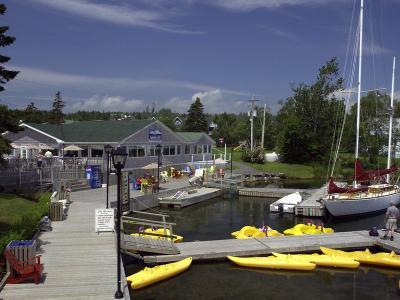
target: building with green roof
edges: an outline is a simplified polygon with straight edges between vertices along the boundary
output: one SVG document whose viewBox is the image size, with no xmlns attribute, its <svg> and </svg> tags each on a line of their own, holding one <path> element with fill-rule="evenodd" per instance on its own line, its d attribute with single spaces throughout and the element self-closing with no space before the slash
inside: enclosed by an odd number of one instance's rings
<svg viewBox="0 0 400 300">
<path fill-rule="evenodd" d="M 159 143 L 162 147 L 162 159 L 172 164 L 183 164 L 188 162 L 208 160 L 212 159 L 211 150 L 214 142 L 206 133 L 196 132 L 174 132 L 161 122 L 157 120 L 112 120 L 108 121 L 86 121 L 72 122 L 59 125 L 45 123 L 41 124 L 21 123 L 22 131 L 15 133 L 7 132 L 2 136 L 10 140 L 14 149 L 9 158 L 23 158 L 27 159 L 34 158 L 46 151 L 51 151 L 55 157 L 62 159 L 73 157 L 88 161 L 104 161 L 105 157 L 104 146 L 109 144 L 115 147 L 120 146 L 125 147 L 128 154 L 126 169 L 136 169 L 157 161 L 155 146 Z"/>
</svg>

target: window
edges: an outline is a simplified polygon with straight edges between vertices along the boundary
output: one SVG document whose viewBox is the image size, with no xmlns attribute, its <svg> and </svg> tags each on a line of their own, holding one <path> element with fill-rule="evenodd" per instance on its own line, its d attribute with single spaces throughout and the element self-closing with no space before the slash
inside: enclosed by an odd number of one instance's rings
<svg viewBox="0 0 400 300">
<path fill-rule="evenodd" d="M 153 145 L 147 145 L 147 156 L 154 156 L 158 155 L 156 153 L 155 146 Z"/>
<path fill-rule="evenodd" d="M 212 149 L 211 145 L 208 145 L 208 153 L 212 153 Z"/>
<path fill-rule="evenodd" d="M 190 145 L 185 145 L 185 154 L 190 154 Z"/>
<path fill-rule="evenodd" d="M 176 150 L 176 154 L 179 155 L 181 154 L 181 145 L 177 145 Z"/>
<path fill-rule="evenodd" d="M 81 153 L 81 157 L 88 157 L 88 146 L 79 146 L 82 148 Z"/>
<path fill-rule="evenodd" d="M 168 156 L 169 154 L 169 146 L 168 145 L 164 145 L 162 149 L 162 151 L 163 155 Z"/>
<path fill-rule="evenodd" d="M 170 145 L 169 147 L 170 151 L 170 155 L 176 155 L 176 150 L 175 145 Z"/>
<path fill-rule="evenodd" d="M 207 153 L 207 145 L 203 145 L 203 153 Z"/>
<path fill-rule="evenodd" d="M 197 154 L 197 145 L 194 145 L 193 148 L 193 154 Z"/>
<path fill-rule="evenodd" d="M 91 152 L 91 157 L 103 157 L 103 149 L 93 149 L 92 147 Z"/>
<path fill-rule="evenodd" d="M 137 146 L 132 146 L 128 148 L 128 156 L 131 157 L 136 157 L 138 156 L 137 151 Z"/>
<path fill-rule="evenodd" d="M 197 154 L 202 154 L 202 147 L 203 146 L 199 145 L 197 147 Z"/>
<path fill-rule="evenodd" d="M 138 157 L 145 157 L 145 146 L 137 146 L 137 149 Z"/>
</svg>

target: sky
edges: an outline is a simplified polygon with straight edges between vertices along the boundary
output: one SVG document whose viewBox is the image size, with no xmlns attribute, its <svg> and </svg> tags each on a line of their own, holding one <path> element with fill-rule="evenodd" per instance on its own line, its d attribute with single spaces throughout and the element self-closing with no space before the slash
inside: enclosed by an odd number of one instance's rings
<svg viewBox="0 0 400 300">
<path fill-rule="evenodd" d="M 169 108 L 178 112 L 186 112 L 195 98 L 199 96 L 207 113 L 214 113 L 247 111 L 250 98 L 255 95 L 259 105 L 266 103 L 273 113 L 279 110 L 280 102 L 293 94 L 291 86 L 302 83 L 313 83 L 321 66 L 332 57 L 337 57 L 346 85 L 351 88 L 350 75 L 353 48 L 360 0 L 107 0 L 6 0 L 7 12 L 1 19 L 1 24 L 11 27 L 7 34 L 17 37 L 13 45 L 0 49 L 1 53 L 11 57 L 6 68 L 20 71 L 16 79 L 6 84 L 6 90 L 0 94 L 0 102 L 12 108 L 24 109 L 31 101 L 40 109 L 50 109 L 56 92 L 60 91 L 68 112 L 80 110 L 121 111 L 143 111 L 147 105 L 156 109 Z M 363 81 L 363 90 L 386 87 L 390 93 L 393 56 L 399 56 L 400 0 L 365 0 L 365 13 Z M 395 90 L 400 91 L 400 84 L 396 83 Z"/>
</svg>

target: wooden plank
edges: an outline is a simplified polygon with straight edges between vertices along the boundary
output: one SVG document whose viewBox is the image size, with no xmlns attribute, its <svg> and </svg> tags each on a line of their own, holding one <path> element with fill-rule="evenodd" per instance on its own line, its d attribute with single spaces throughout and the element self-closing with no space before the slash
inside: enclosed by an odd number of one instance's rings
<svg viewBox="0 0 400 300">
<path fill-rule="evenodd" d="M 144 261 L 150 263 L 160 263 L 177 261 L 189 256 L 196 260 L 204 260 L 225 259 L 227 255 L 242 256 L 266 255 L 274 252 L 291 253 L 298 252 L 319 251 L 320 246 L 343 249 L 371 247 L 377 245 L 377 239 L 369 236 L 367 231 L 355 231 L 353 232 L 342 232 L 331 234 L 294 236 L 272 237 L 239 240 L 235 239 L 210 241 L 177 243 L 176 245 L 180 252 L 179 254 L 171 255 L 150 255 L 144 256 Z M 395 247 L 392 241 L 391 246 L 395 251 L 400 252 L 400 243 Z"/>
</svg>

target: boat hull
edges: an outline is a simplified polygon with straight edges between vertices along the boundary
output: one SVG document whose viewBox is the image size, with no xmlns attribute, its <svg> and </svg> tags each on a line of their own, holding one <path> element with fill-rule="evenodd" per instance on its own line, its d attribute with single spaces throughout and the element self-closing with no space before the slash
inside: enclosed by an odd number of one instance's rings
<svg viewBox="0 0 400 300">
<path fill-rule="evenodd" d="M 360 198 L 338 199 L 325 199 L 324 202 L 326 208 L 332 216 L 337 217 L 345 216 L 366 214 L 371 213 L 382 211 L 388 208 L 391 201 L 393 201 L 397 206 L 400 202 L 400 193 L 396 193 L 388 195 L 367 198 Z"/>
<path fill-rule="evenodd" d="M 254 257 L 244 258 L 232 256 L 227 256 L 227 258 L 239 266 L 257 268 L 276 269 L 299 270 L 314 270 L 316 266 L 314 263 L 296 260 L 289 257 L 278 258 L 273 256 L 265 257 Z"/>
</svg>

